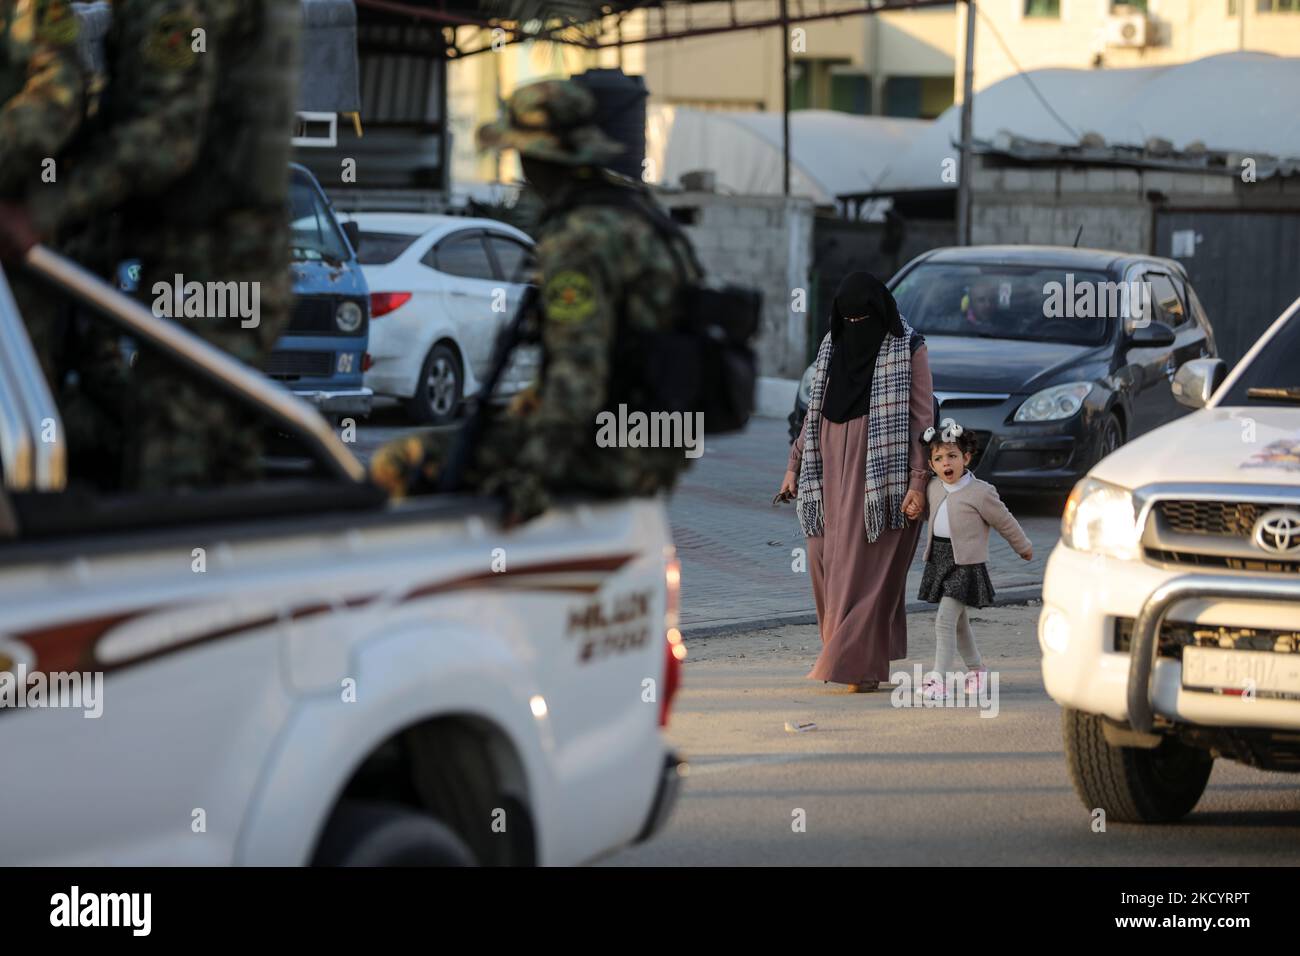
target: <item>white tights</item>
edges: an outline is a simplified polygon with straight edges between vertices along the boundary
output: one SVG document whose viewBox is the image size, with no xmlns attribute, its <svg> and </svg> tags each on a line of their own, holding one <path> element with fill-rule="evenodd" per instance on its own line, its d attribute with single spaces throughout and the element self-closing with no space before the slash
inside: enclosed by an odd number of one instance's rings
<svg viewBox="0 0 1300 956">
<path fill-rule="evenodd" d="M 949 596 L 942 596 L 935 618 L 936 644 L 936 657 L 934 669 L 942 676 L 953 672 L 956 653 L 959 650 L 968 670 L 980 667 L 982 662 L 967 615 L 967 608 L 961 601 Z"/>
</svg>

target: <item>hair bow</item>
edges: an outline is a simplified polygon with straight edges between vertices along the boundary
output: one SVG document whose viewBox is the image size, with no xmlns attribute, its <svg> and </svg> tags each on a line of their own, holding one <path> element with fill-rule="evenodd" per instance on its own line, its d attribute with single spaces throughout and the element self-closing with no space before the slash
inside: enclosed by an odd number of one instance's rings
<svg viewBox="0 0 1300 956">
<path fill-rule="evenodd" d="M 939 433 L 942 443 L 952 443 L 965 432 L 963 427 L 951 418 L 946 418 L 941 421 Z M 935 426 L 929 426 L 922 435 L 922 440 L 928 443 L 934 438 L 936 431 Z"/>
</svg>

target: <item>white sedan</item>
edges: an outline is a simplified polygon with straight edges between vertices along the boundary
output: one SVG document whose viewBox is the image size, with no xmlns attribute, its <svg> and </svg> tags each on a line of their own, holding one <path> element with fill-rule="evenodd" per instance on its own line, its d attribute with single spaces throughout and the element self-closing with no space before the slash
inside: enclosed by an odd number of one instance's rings
<svg viewBox="0 0 1300 956">
<path fill-rule="evenodd" d="M 523 231 L 493 219 L 410 213 L 355 213 L 341 217 L 356 223 L 360 234 L 359 258 L 371 292 L 370 361 L 364 382 L 377 395 L 403 400 L 411 417 L 420 423 L 445 424 L 453 421 L 463 398 L 477 394 L 490 368 L 497 332 L 511 320 L 533 266 L 533 242 Z M 497 388 L 496 397 L 507 397 L 533 381 L 537 368 L 537 349 L 519 349 Z"/>
</svg>

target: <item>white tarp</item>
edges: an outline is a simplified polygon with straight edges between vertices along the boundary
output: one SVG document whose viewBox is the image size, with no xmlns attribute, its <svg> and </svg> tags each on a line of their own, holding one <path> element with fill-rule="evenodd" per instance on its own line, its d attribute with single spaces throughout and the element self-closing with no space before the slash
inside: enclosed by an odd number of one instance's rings
<svg viewBox="0 0 1300 956">
<path fill-rule="evenodd" d="M 647 124 L 647 154 L 657 175 L 651 178 L 666 185 L 675 185 L 683 172 L 714 170 L 719 191 L 749 194 L 781 194 L 783 173 L 781 114 L 766 112 L 714 112 L 660 106 L 652 109 Z M 825 110 L 799 110 L 790 114 L 791 148 L 791 193 L 812 198 L 819 204 L 833 204 L 838 194 L 874 190 L 900 154 L 932 125 L 931 121 L 857 115 Z"/>
<path fill-rule="evenodd" d="M 1077 134 L 1099 133 L 1110 146 L 1142 146 L 1150 136 L 1165 139 L 1178 151 L 1197 141 L 1212 150 L 1300 157 L 1300 123 L 1296 119 L 1294 91 L 1300 90 L 1300 58 L 1248 52 L 1223 54 L 1172 66 L 1101 70 L 1043 69 L 1028 74 L 1046 101 Z M 991 142 L 1003 131 L 1028 140 L 1074 145 L 1078 142 L 1044 106 L 1021 75 L 1004 79 L 974 95 L 973 138 Z M 960 159 L 954 143 L 960 138 L 960 106 L 954 106 L 941 115 L 892 166 L 880 187 L 891 190 L 956 188 L 955 183 L 944 183 L 938 175 L 944 158 Z"/>
</svg>

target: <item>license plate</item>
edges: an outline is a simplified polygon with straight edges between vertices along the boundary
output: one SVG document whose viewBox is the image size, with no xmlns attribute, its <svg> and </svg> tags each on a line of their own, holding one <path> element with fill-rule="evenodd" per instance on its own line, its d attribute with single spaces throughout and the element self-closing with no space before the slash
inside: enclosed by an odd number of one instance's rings
<svg viewBox="0 0 1300 956">
<path fill-rule="evenodd" d="M 1232 693 L 1251 692 L 1267 696 L 1300 697 L 1300 654 L 1288 653 L 1192 647 L 1184 647 L 1182 658 L 1182 683 L 1184 688 Z"/>
</svg>

